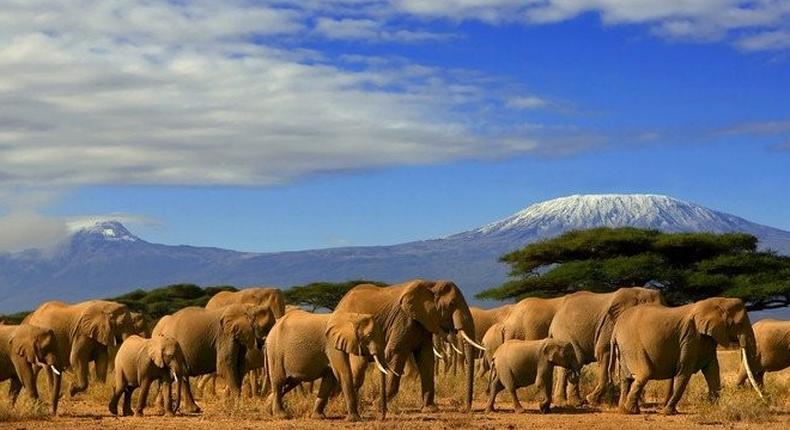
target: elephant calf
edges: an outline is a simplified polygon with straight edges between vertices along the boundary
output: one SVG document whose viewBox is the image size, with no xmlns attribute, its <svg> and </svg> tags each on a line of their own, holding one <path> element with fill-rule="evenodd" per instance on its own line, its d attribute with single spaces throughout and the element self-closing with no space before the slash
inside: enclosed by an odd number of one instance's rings
<svg viewBox="0 0 790 430">
<path fill-rule="evenodd" d="M 752 327 L 756 341 L 757 353 L 757 357 L 754 369 L 754 376 L 758 384 L 763 385 L 765 372 L 769 372 L 779 371 L 784 369 L 790 367 L 790 321 L 770 319 L 764 319 L 753 324 Z M 742 362 L 736 382 L 738 386 L 742 386 L 747 379 L 747 371 Z"/>
<path fill-rule="evenodd" d="M 536 383 L 543 392 L 544 398 L 540 405 L 540 412 L 545 413 L 550 412 L 554 366 L 559 366 L 567 369 L 569 378 L 574 383 L 578 382 L 578 376 L 582 365 L 578 362 L 571 343 L 548 338 L 541 340 L 509 340 L 504 342 L 493 355 L 489 391 L 489 398 L 486 410 L 490 412 L 495 411 L 495 402 L 497 394 L 505 388 L 512 396 L 515 412 L 520 413 L 524 410 L 517 397 L 517 388 L 526 387 Z"/>
<path fill-rule="evenodd" d="M 272 401 L 272 413 L 279 417 L 287 417 L 282 402 L 283 396 L 302 382 L 308 382 L 321 378 L 321 383 L 312 416 L 316 418 L 324 418 L 324 410 L 330 395 L 339 381 L 346 402 L 349 420 L 359 420 L 357 393 L 353 385 L 349 355 L 372 356 L 380 371 L 386 376 L 387 371 L 381 364 L 384 360 L 384 338 L 380 327 L 370 315 L 351 313 L 316 314 L 295 310 L 285 314 L 274 326 L 266 340 L 266 346 L 269 374 L 272 390 L 268 401 Z M 382 377 L 382 398 L 386 399 L 384 381 Z M 382 417 L 387 409 L 384 399 L 381 410 Z"/>
<path fill-rule="evenodd" d="M 164 413 L 172 416 L 180 401 L 181 381 L 187 376 L 187 368 L 184 355 L 179 345 L 174 339 L 162 335 L 147 339 L 134 335 L 126 339 L 119 349 L 115 358 L 115 373 L 113 394 L 109 403 L 109 411 L 116 416 L 119 399 L 124 394 L 123 416 L 132 415 L 131 402 L 132 394 L 135 388 L 140 387 L 141 391 L 134 413 L 138 416 L 142 416 L 151 383 L 157 381 L 164 386 Z M 177 394 L 176 408 L 171 405 L 173 379 L 177 381 Z"/>
<path fill-rule="evenodd" d="M 0 325 L 0 381 L 11 379 L 9 393 L 13 404 L 16 400 L 18 395 L 23 387 L 31 398 L 35 399 L 39 398 L 36 382 L 36 366 L 49 367 L 55 375 L 52 379 L 51 391 L 52 395 L 52 413 L 56 415 L 58 396 L 60 389 L 62 364 L 58 363 L 56 351 L 56 340 L 53 331 L 27 324 L 19 325 Z"/>
</svg>

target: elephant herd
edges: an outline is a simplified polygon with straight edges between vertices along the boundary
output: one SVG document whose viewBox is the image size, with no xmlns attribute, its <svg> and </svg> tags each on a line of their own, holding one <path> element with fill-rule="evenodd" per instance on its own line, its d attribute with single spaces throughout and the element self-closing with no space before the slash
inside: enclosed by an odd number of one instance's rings
<svg viewBox="0 0 790 430">
<path fill-rule="evenodd" d="M 458 286 L 450 281 L 415 280 L 386 287 L 364 284 L 353 287 L 331 313 L 317 314 L 286 306 L 282 292 L 275 288 L 254 288 L 216 294 L 204 307 L 187 307 L 158 320 L 147 339 L 143 316 L 130 311 L 125 305 L 96 299 L 72 305 L 60 302 L 45 302 L 18 325 L 0 325 L 0 381 L 11 379 L 10 394 L 14 401 L 23 388 L 31 398 L 38 399 L 38 375 L 42 370 L 50 387 L 52 414 L 57 413 L 63 371 L 71 372 L 70 397 L 87 389 L 92 362 L 96 379 L 104 381 L 111 372 L 112 393 L 107 406 L 111 414 L 142 415 L 150 392 L 164 414 L 201 412 L 192 393 L 191 381 L 205 388 L 217 378 L 224 379 L 228 395 L 239 396 L 246 380 L 252 393 L 269 393 L 265 405 L 275 417 L 286 418 L 285 395 L 293 389 L 320 379 L 311 417 L 323 419 L 328 399 L 337 392 L 343 395 L 349 421 L 360 420 L 358 394 L 367 374 L 379 376 L 378 415 L 385 418 L 388 400 L 397 394 L 406 367 L 419 378 L 422 411 L 436 412 L 435 384 L 439 360 L 457 360 L 464 365 L 463 407 L 471 412 L 475 380 L 485 381 L 488 394 L 487 411 L 494 411 L 497 394 L 506 389 L 511 395 L 516 412 L 523 410 L 516 389 L 535 384 L 543 396 L 539 411 L 549 413 L 552 401 L 574 406 L 601 403 L 617 378 L 620 385 L 620 411 L 637 414 L 643 389 L 649 380 L 671 380 L 663 412 L 673 414 L 692 374 L 702 371 L 712 399 L 717 397 L 721 386 L 716 349 L 734 344 L 742 349 L 742 365 L 737 384 L 749 381 L 761 397 L 764 373 L 790 367 L 790 321 L 761 321 L 752 326 L 742 300 L 715 297 L 679 307 L 667 307 L 658 289 L 626 287 L 609 293 L 579 292 L 556 298 L 529 298 L 493 309 L 470 308 Z M 595 388 L 583 399 L 579 383 L 582 366 L 593 363 L 597 366 Z M 137 404 L 132 409 L 132 393 L 140 388 Z"/>
</svg>

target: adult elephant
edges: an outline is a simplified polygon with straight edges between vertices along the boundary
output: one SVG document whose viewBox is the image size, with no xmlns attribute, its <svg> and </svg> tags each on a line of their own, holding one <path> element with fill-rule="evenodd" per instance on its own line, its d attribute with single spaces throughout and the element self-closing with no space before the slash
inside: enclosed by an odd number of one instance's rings
<svg viewBox="0 0 790 430">
<path fill-rule="evenodd" d="M 386 345 L 385 355 L 389 368 L 396 372 L 388 376 L 387 397 L 390 398 L 397 394 L 403 369 L 410 355 L 414 357 L 420 375 L 423 411 L 438 411 L 435 403 L 433 334 L 445 338 L 448 332 L 457 332 L 467 342 L 465 355 L 472 357 L 472 345 L 482 349 L 471 337 L 475 332 L 474 323 L 466 301 L 459 288 L 451 281 L 412 280 L 408 282 L 387 287 L 379 287 L 368 284 L 359 285 L 351 289 L 337 305 L 335 312 L 371 314 L 384 332 Z M 351 362 L 356 387 L 360 389 L 369 359 L 353 356 Z M 474 360 L 466 360 L 466 408 L 472 408 Z"/>
<path fill-rule="evenodd" d="M 571 294 L 563 297 L 549 327 L 549 336 L 558 340 L 569 342 L 573 345 L 579 363 L 585 364 L 598 362 L 597 385 L 585 400 L 593 405 L 599 404 L 610 381 L 609 365 L 611 335 L 615 323 L 622 312 L 634 306 L 642 304 L 665 304 L 661 294 L 656 290 L 638 287 L 622 288 L 610 293 L 595 293 L 584 291 Z M 582 403 L 578 382 L 568 385 L 565 371 L 559 371 L 557 385 L 557 401 L 566 400 L 566 391 L 570 388 L 570 404 L 578 405 Z"/>
<path fill-rule="evenodd" d="M 514 304 L 506 304 L 501 306 L 489 309 L 485 309 L 473 306 L 469 308 L 475 327 L 475 341 L 478 342 L 482 341 L 483 337 L 490 327 L 496 323 L 502 323 L 516 305 Z"/>
<path fill-rule="evenodd" d="M 276 288 L 250 287 L 235 292 L 227 291 L 222 291 L 214 295 L 208 302 L 205 307 L 207 309 L 216 309 L 224 307 L 230 304 L 248 304 L 266 307 L 271 309 L 275 317 L 279 319 L 285 314 L 285 299 L 281 290 Z"/>
<path fill-rule="evenodd" d="M 715 297 L 684 306 L 670 307 L 651 305 L 641 305 L 623 311 L 615 325 L 611 339 L 614 355 L 618 356 L 622 373 L 620 407 L 625 413 L 639 413 L 638 403 L 643 388 L 649 380 L 672 379 L 671 394 L 664 406 L 664 412 L 671 415 L 677 413 L 676 406 L 683 394 L 687 384 L 693 374 L 701 370 L 708 385 L 710 399 L 717 399 L 720 388 L 720 373 L 717 355 L 717 346 L 727 347 L 731 343 L 737 343 L 741 348 L 743 362 L 750 380 L 760 396 L 762 395 L 752 375 L 751 364 L 756 362 L 755 336 L 744 305 L 741 299 Z"/>
<path fill-rule="evenodd" d="M 321 383 L 312 414 L 313 418 L 325 418 L 324 410 L 331 393 L 339 386 L 345 397 L 349 421 L 359 421 L 358 396 L 354 386 L 349 357 L 356 355 L 372 357 L 382 374 L 380 414 L 383 419 L 386 413 L 386 381 L 384 377 L 388 372 L 383 366 L 385 345 L 382 331 L 370 315 L 335 312 L 331 314 L 315 314 L 303 311 L 294 311 L 289 313 L 276 324 L 267 340 L 267 358 L 271 369 L 272 391 L 270 397 L 273 415 L 281 417 L 287 417 L 282 401 L 283 396 L 302 382 L 313 381 L 321 377 Z"/>
<path fill-rule="evenodd" d="M 248 305 L 234 304 L 218 309 L 208 309 L 197 307 L 187 307 L 161 319 L 153 329 L 152 336 L 164 335 L 175 339 L 182 349 L 188 369 L 188 376 L 198 376 L 217 372 L 227 383 L 231 393 L 237 396 L 240 395 L 246 350 L 255 347 L 256 335 Z M 186 401 L 185 412 L 200 412 L 200 408 L 195 402 L 188 379 L 183 385 Z"/>
<path fill-rule="evenodd" d="M 39 396 L 36 381 L 37 367 L 50 367 L 55 374 L 50 387 L 52 415 L 56 415 L 61 381 L 61 371 L 64 366 L 58 359 L 57 348 L 57 342 L 53 331 L 26 324 L 16 325 L 6 325 L 0 324 L 0 382 L 10 378 L 9 394 L 13 404 L 21 389 L 25 388 L 28 395 L 33 399 L 38 400 Z"/>
<path fill-rule="evenodd" d="M 100 300 L 91 300 L 72 305 L 57 301 L 46 302 L 24 319 L 23 323 L 36 326 L 53 331 L 56 339 L 58 361 L 71 368 L 76 377 L 69 390 L 71 397 L 87 389 L 89 363 L 93 360 L 98 380 L 105 381 L 109 360 L 113 359 L 118 346 L 127 337 L 133 333 L 132 323 L 127 306 L 115 302 Z M 51 383 L 53 377 L 52 370 L 46 369 L 48 379 Z"/>
<path fill-rule="evenodd" d="M 764 381 L 764 376 L 766 372 L 780 371 L 786 368 L 790 367 L 790 321 L 771 319 L 765 319 L 754 323 L 752 327 L 756 341 L 757 357 L 753 364 L 753 375 L 758 384 L 762 386 Z M 739 374 L 736 380 L 737 385 L 743 385 L 748 375 L 748 373 L 742 361 Z"/>
</svg>

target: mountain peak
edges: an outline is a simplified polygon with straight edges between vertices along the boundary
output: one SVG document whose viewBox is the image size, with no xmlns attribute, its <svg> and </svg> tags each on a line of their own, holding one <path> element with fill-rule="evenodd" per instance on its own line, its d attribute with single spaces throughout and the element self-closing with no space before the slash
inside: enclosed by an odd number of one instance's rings
<svg viewBox="0 0 790 430">
<path fill-rule="evenodd" d="M 545 237 L 555 235 L 568 230 L 601 227 L 631 227 L 657 229 L 664 231 L 700 231 L 725 232 L 749 230 L 745 226 L 750 222 L 738 217 L 709 209 L 699 205 L 664 195 L 648 194 L 593 194 L 566 196 L 534 204 L 504 219 L 494 222 L 462 235 L 496 235 L 517 233 L 522 234 L 527 233 Z"/>
<path fill-rule="evenodd" d="M 75 236 L 89 237 L 95 239 L 99 239 L 109 241 L 122 241 L 135 242 L 141 240 L 130 232 L 121 222 L 114 220 L 90 220 L 84 222 L 71 224 L 70 226 L 73 231 Z"/>
</svg>

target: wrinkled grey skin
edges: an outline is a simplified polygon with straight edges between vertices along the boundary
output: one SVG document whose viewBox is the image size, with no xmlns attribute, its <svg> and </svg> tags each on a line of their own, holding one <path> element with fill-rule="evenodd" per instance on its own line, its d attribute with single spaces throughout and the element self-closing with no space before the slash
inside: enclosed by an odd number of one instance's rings
<svg viewBox="0 0 790 430">
<path fill-rule="evenodd" d="M 610 293 L 577 292 L 563 297 L 549 328 L 549 337 L 572 343 L 578 361 L 583 364 L 597 362 L 598 378 L 596 386 L 586 399 L 589 403 L 595 405 L 601 402 L 606 388 L 610 386 L 609 360 L 611 335 L 614 324 L 621 313 L 628 308 L 642 304 L 665 304 L 661 295 L 657 290 L 638 287 L 622 288 Z M 565 372 L 560 370 L 558 374 L 555 402 L 565 401 L 566 392 L 570 391 L 569 405 L 583 404 L 578 385 L 571 383 L 568 391 Z"/>
<path fill-rule="evenodd" d="M 512 398 L 515 412 L 520 413 L 525 410 L 520 403 L 517 394 L 517 389 L 535 384 L 543 394 L 543 400 L 540 404 L 540 411 L 547 414 L 550 410 L 554 367 L 558 366 L 569 369 L 572 380 L 577 381 L 577 377 L 582 365 L 577 361 L 576 356 L 570 343 L 547 338 L 542 340 L 506 340 L 493 355 L 491 378 L 489 384 L 489 398 L 486 411 L 490 412 L 494 411 L 497 394 L 504 389 L 508 391 Z"/>
</svg>

